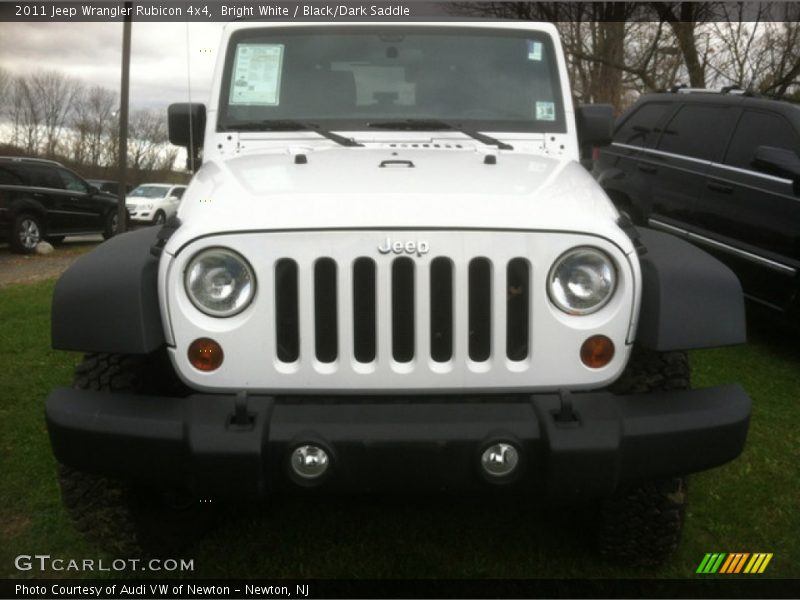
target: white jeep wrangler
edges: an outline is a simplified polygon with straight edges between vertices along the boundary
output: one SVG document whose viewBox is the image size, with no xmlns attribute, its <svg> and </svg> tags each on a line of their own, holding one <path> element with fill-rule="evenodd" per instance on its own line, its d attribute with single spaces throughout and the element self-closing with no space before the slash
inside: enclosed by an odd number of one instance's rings
<svg viewBox="0 0 800 600">
<path fill-rule="evenodd" d="M 533 23 L 331 24 L 235 24 L 226 28 L 209 104 L 170 106 L 170 139 L 203 159 L 176 216 L 160 229 L 139 230 L 113 239 L 78 261 L 58 282 L 53 303 L 53 346 L 88 353 L 72 387 L 54 390 L 47 401 L 47 421 L 66 504 L 88 533 L 116 550 L 147 547 L 186 513 L 168 499 L 246 499 L 280 491 L 503 488 L 552 500 L 599 500 L 598 537 L 601 551 L 618 560 L 660 563 L 676 548 L 683 519 L 686 475 L 731 461 L 744 447 L 750 411 L 749 396 L 737 385 L 691 391 L 685 350 L 744 341 L 743 299 L 736 276 L 710 256 L 675 237 L 629 226 L 579 162 L 581 149 L 610 139 L 610 108 L 573 106 L 563 52 L 554 26 Z M 136 509 L 146 495 L 149 510 Z"/>
</svg>

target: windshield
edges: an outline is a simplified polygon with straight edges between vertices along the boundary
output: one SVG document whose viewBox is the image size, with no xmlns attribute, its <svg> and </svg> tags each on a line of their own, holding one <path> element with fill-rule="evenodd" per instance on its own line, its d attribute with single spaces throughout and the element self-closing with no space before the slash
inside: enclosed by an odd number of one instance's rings
<svg viewBox="0 0 800 600">
<path fill-rule="evenodd" d="M 130 197 L 157 198 L 164 197 L 169 188 L 168 187 L 154 186 L 146 186 L 140 186 L 133 190 L 129 195 Z"/>
<path fill-rule="evenodd" d="M 352 130 L 367 129 L 381 121 L 404 119 L 445 120 L 467 128 L 494 131 L 566 132 L 565 122 L 553 43 L 549 35 L 528 30 L 412 27 L 355 27 L 256 29 L 241 30 L 232 36 L 226 59 L 220 101 L 218 129 L 258 129 L 258 125 L 267 121 L 290 120 L 318 123 L 326 127 Z"/>
</svg>

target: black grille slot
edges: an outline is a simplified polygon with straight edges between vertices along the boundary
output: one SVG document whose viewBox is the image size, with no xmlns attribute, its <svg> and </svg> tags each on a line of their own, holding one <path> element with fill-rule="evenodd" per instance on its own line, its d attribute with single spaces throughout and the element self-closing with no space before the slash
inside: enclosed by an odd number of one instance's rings
<svg viewBox="0 0 800 600">
<path fill-rule="evenodd" d="M 399 362 L 410 362 L 414 356 L 414 264 L 411 258 L 403 257 L 395 259 L 392 265 L 392 351 L 394 359 Z"/>
<path fill-rule="evenodd" d="M 529 283 L 530 279 L 528 262 L 520 257 L 510 260 L 507 266 L 506 289 L 507 302 L 506 337 L 506 354 L 509 359 L 517 361 L 527 358 L 529 350 L 529 341 L 528 337 L 529 325 L 529 310 L 530 302 Z"/>
<path fill-rule="evenodd" d="M 376 356 L 376 273 L 375 262 L 369 258 L 362 257 L 355 261 L 353 267 L 353 290 L 354 356 L 357 362 L 368 363 L 374 361 Z"/>
<path fill-rule="evenodd" d="M 430 262 L 430 280 L 431 358 L 438 362 L 445 362 L 451 359 L 453 354 L 453 282 L 452 278 L 453 268 L 451 261 L 447 258 L 439 257 Z"/>
<path fill-rule="evenodd" d="M 336 360 L 338 351 L 337 322 L 337 281 L 336 262 L 330 258 L 322 258 L 316 262 L 314 272 L 315 338 L 316 357 L 320 362 L 329 363 Z"/>
<path fill-rule="evenodd" d="M 474 361 L 481 362 L 489 359 L 491 351 L 491 264 L 487 258 L 476 258 L 470 261 L 468 289 L 469 301 L 469 339 L 468 348 L 470 358 Z"/>
<path fill-rule="evenodd" d="M 298 271 L 296 262 L 290 259 L 281 259 L 276 264 L 275 270 L 276 332 L 277 355 L 279 360 L 283 362 L 295 362 L 299 356 L 298 301 Z"/>
</svg>

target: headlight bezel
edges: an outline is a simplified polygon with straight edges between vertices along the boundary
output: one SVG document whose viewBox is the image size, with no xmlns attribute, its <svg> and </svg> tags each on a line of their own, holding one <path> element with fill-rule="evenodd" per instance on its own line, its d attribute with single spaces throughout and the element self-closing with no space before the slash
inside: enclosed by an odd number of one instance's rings
<svg viewBox="0 0 800 600">
<path fill-rule="evenodd" d="M 585 316 L 597 313 L 607 305 L 615 295 L 619 287 L 619 269 L 615 260 L 604 250 L 596 246 L 588 245 L 579 245 L 571 248 L 560 254 L 550 267 L 547 277 L 547 294 L 552 305 L 565 314 L 572 316 Z M 574 256 L 582 253 L 591 253 L 601 258 L 608 267 L 611 281 L 608 292 L 602 300 L 588 307 L 576 307 L 569 304 L 566 299 L 566 294 L 558 294 L 554 288 L 556 284 L 557 272 L 564 262 Z"/>
<path fill-rule="evenodd" d="M 184 292 L 191 303 L 196 309 L 205 315 L 216 318 L 229 318 L 240 314 L 252 305 L 257 294 L 258 284 L 254 269 L 247 259 L 237 251 L 225 246 L 210 246 L 195 252 L 185 264 L 183 275 L 183 282 Z M 249 293 L 245 300 L 239 303 L 231 309 L 223 310 L 209 306 L 200 301 L 192 290 L 192 282 L 194 269 L 202 259 L 213 254 L 222 254 L 238 263 L 249 279 L 250 287 Z"/>
</svg>

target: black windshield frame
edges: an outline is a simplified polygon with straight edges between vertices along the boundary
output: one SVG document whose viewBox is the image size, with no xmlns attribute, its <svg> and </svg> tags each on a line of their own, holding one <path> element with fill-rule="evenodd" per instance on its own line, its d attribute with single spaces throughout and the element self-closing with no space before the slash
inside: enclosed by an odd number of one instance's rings
<svg viewBox="0 0 800 600">
<path fill-rule="evenodd" d="M 371 35 L 392 36 L 411 35 L 512 37 L 542 42 L 546 56 L 551 57 L 547 62 L 548 74 L 550 78 L 557 117 L 552 121 L 471 118 L 467 119 L 452 119 L 453 123 L 477 131 L 529 133 L 567 133 L 567 116 L 565 112 L 564 98 L 555 46 L 552 36 L 546 32 L 526 29 L 444 26 L 440 27 L 411 25 L 368 26 L 338 26 L 334 28 L 314 26 L 248 28 L 236 31 L 231 35 L 227 48 L 218 102 L 216 130 L 220 132 L 233 131 L 238 121 L 228 117 L 228 106 L 236 47 L 241 43 L 277 43 L 281 40 L 299 36 L 318 35 Z M 314 117 L 314 121 L 329 130 L 346 131 L 376 131 L 369 128 L 369 121 L 375 121 L 376 117 L 366 115 L 358 118 L 338 117 Z"/>
</svg>

